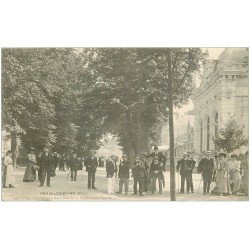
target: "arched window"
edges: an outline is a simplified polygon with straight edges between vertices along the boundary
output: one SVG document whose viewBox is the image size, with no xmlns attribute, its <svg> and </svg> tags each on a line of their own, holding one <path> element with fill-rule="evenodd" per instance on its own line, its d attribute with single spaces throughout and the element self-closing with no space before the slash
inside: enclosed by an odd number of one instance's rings
<svg viewBox="0 0 250 250">
<path fill-rule="evenodd" d="M 202 147 L 203 141 L 203 125 L 201 120 L 200 127 L 200 152 L 202 152 L 202 151 L 203 145 Z"/>
<path fill-rule="evenodd" d="M 208 116 L 207 121 L 207 150 L 209 150 L 210 146 L 210 119 Z"/>
<path fill-rule="evenodd" d="M 218 112 L 216 112 L 215 117 L 215 138 L 218 138 Z M 218 145 L 215 145 L 215 149 L 218 150 Z"/>
</svg>

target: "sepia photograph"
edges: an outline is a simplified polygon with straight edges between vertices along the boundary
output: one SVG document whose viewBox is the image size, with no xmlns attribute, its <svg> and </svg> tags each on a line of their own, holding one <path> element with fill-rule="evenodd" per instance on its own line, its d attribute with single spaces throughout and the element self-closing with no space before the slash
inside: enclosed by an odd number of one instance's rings
<svg viewBox="0 0 250 250">
<path fill-rule="evenodd" d="M 124 47 L 114 48 L 66 48 L 45 47 L 41 48 L 10 48 L 2 48 L 2 153 L 2 186 L 1 195 L 2 201 L 167 201 L 248 201 L 249 175 L 248 156 L 249 84 L 249 52 L 248 48 L 199 48 L 195 47 L 129 48 Z"/>
</svg>

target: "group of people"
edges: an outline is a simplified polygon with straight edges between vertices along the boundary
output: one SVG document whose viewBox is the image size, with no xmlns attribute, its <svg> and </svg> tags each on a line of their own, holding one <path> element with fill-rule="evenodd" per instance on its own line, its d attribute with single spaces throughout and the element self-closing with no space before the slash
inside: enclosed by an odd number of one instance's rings
<svg viewBox="0 0 250 250">
<path fill-rule="evenodd" d="M 200 161 L 197 168 L 198 173 L 202 173 L 203 185 L 203 194 L 205 195 L 210 193 L 214 194 L 225 195 L 231 194 L 235 195 L 240 192 L 248 195 L 248 174 L 249 176 L 248 167 L 248 152 L 246 152 L 244 159 L 241 161 L 237 160 L 237 154 L 231 154 L 230 157 L 224 152 L 217 154 L 212 157 L 211 151 L 207 151 L 204 157 Z M 177 167 L 177 171 L 181 170 L 180 171 L 181 179 L 181 186 L 180 193 L 184 193 L 184 186 L 186 181 L 186 189 L 187 193 L 194 192 L 193 188 L 193 184 L 192 175 L 196 163 L 190 155 L 189 153 L 184 153 L 182 159 L 178 161 Z M 216 185 L 213 190 L 210 190 L 210 186 L 213 181 Z"/>
<path fill-rule="evenodd" d="M 123 155 L 118 167 L 113 157 L 109 157 L 106 161 L 106 168 L 108 183 L 108 194 L 122 194 L 124 185 L 124 189 L 125 195 L 128 195 L 129 189 L 129 181 L 130 175 L 133 179 L 133 194 L 143 196 L 143 193 L 152 192 L 150 193 L 154 194 L 156 190 L 156 183 L 158 179 L 159 190 L 159 194 L 162 194 L 162 189 L 165 185 L 164 172 L 166 171 L 165 167 L 166 163 L 166 158 L 163 154 L 159 152 L 158 147 L 154 147 L 154 152 L 150 154 L 144 153 L 136 155 L 135 160 L 132 162 L 129 161 L 126 155 Z M 119 179 L 119 187 L 118 192 L 114 192 L 114 183 L 117 176 Z"/>
<path fill-rule="evenodd" d="M 153 195 L 156 191 L 156 185 L 157 181 L 159 194 L 162 194 L 162 190 L 165 186 L 164 172 L 166 171 L 166 158 L 155 146 L 152 154 L 145 153 L 136 155 L 135 160 L 131 162 L 126 155 L 123 155 L 119 163 L 116 156 L 108 157 L 104 163 L 104 158 L 98 160 L 95 156 L 95 151 L 91 150 L 88 156 L 84 159 L 77 156 L 74 152 L 68 156 L 65 154 L 50 153 L 49 149 L 45 147 L 42 151 L 35 155 L 35 150 L 33 147 L 28 155 L 28 160 L 23 179 L 24 182 L 32 182 L 36 180 L 40 183 L 39 187 L 43 187 L 46 179 L 46 185 L 50 187 L 50 178 L 56 176 L 56 168 L 58 167 L 60 171 L 64 171 L 69 170 L 68 178 L 70 176 L 72 181 L 77 181 L 77 170 L 82 170 L 84 165 L 88 174 L 87 189 L 96 189 L 95 182 L 95 176 L 98 166 L 102 167 L 106 165 L 107 189 L 108 194 L 122 194 L 123 188 L 126 196 L 129 191 L 129 178 L 133 177 L 133 195 L 151 192 Z M 249 180 L 248 163 L 248 152 L 246 152 L 244 159 L 238 160 L 237 155 L 233 154 L 229 156 L 223 152 L 213 156 L 211 151 L 207 151 L 205 155 L 199 162 L 197 168 L 197 172 L 202 174 L 203 186 L 203 194 L 205 195 L 210 193 L 222 195 L 235 194 L 239 192 L 244 193 L 248 196 L 248 184 Z M 184 194 L 185 184 L 187 194 L 194 192 L 193 177 L 193 173 L 196 166 L 196 162 L 191 153 L 184 153 L 183 158 L 178 161 L 176 168 L 181 177 L 181 182 L 180 193 Z M 11 151 L 8 151 L 3 161 L 5 177 L 3 181 L 3 187 L 15 188 L 15 174 Z M 115 193 L 115 178 L 119 178 L 119 189 Z M 210 188 L 212 181 L 217 185 L 212 191 Z"/>
</svg>

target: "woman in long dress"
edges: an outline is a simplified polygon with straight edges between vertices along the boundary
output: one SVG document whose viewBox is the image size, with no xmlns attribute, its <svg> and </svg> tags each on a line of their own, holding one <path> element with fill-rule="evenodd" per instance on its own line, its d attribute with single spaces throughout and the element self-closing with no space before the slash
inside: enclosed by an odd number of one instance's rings
<svg viewBox="0 0 250 250">
<path fill-rule="evenodd" d="M 9 150 L 6 155 L 5 159 L 4 160 L 4 164 L 6 168 L 6 179 L 4 188 L 5 187 L 14 188 L 15 186 L 15 172 L 13 164 L 12 155 L 11 151 Z"/>
<path fill-rule="evenodd" d="M 226 159 L 226 154 L 224 153 L 220 153 L 219 156 L 219 161 L 216 173 L 216 190 L 220 195 L 224 195 L 228 194 L 229 189 L 228 188 L 228 162 Z"/>
<path fill-rule="evenodd" d="M 28 153 L 28 160 L 27 165 L 23 179 L 23 182 L 31 182 L 35 181 L 36 177 L 36 173 L 34 167 L 35 166 L 37 162 L 36 157 L 34 150 L 33 148 L 30 153 L 29 155 Z"/>
<path fill-rule="evenodd" d="M 248 150 L 245 154 L 245 158 L 242 160 L 241 165 L 241 175 L 242 173 L 241 182 L 241 192 L 245 193 L 245 195 L 248 195 L 249 187 L 249 167 L 248 154 Z"/>
<path fill-rule="evenodd" d="M 238 193 L 240 182 L 240 161 L 237 161 L 236 158 L 237 157 L 234 153 L 232 156 L 231 154 L 231 162 L 230 160 L 228 165 L 229 175 L 229 180 L 230 188 L 229 193 L 234 195 Z"/>
</svg>

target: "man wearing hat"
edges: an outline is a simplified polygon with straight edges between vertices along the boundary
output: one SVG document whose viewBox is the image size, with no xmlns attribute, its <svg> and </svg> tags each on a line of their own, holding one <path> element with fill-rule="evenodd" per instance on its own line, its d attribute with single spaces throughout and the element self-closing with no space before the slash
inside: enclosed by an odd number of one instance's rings
<svg viewBox="0 0 250 250">
<path fill-rule="evenodd" d="M 148 156 L 154 158 L 154 157 L 158 157 L 158 161 L 161 167 L 162 167 L 161 178 L 163 187 L 165 188 L 165 180 L 163 172 L 165 172 L 166 158 L 160 151 L 159 153 L 159 149 L 158 146 L 155 146 L 154 148 L 154 152 L 153 152 Z"/>
<path fill-rule="evenodd" d="M 126 155 L 123 155 L 122 157 L 122 161 L 120 162 L 118 174 L 119 182 L 119 189 L 118 194 L 121 194 L 122 192 L 123 185 L 124 183 L 125 189 L 125 195 L 128 195 L 129 183 L 129 172 L 130 166 Z"/>
<path fill-rule="evenodd" d="M 160 163 L 158 157 L 159 156 L 154 156 L 153 161 L 150 167 L 150 176 L 152 177 L 151 184 L 151 190 L 152 194 L 154 194 L 156 190 L 156 182 L 158 179 L 159 189 L 159 194 L 162 194 L 162 174 L 163 168 Z"/>
<path fill-rule="evenodd" d="M 193 181 L 192 174 L 196 164 L 196 162 L 193 158 L 193 154 L 192 156 L 191 152 L 186 153 L 188 154 L 187 156 L 190 161 L 191 165 L 191 170 L 190 179 L 190 183 L 191 193 L 194 193 Z"/>
<path fill-rule="evenodd" d="M 71 181 L 76 181 L 78 168 L 79 162 L 78 158 L 77 157 L 76 153 L 73 153 L 73 156 L 69 158 L 68 165 L 70 169 L 71 175 Z"/>
<path fill-rule="evenodd" d="M 203 181 L 203 195 L 209 194 L 210 190 L 210 185 L 212 181 L 213 177 L 214 169 L 214 161 L 211 157 L 211 151 L 207 151 L 206 153 L 206 157 L 201 159 L 201 160 L 198 166 L 198 172 L 201 173 L 202 173 Z"/>
<path fill-rule="evenodd" d="M 145 161 L 142 155 L 138 154 L 134 163 L 132 167 L 132 173 L 134 180 L 134 186 L 133 184 L 134 191 L 134 195 L 137 195 L 137 184 L 139 184 L 139 193 L 142 197 L 143 193 L 144 190 L 145 192 L 145 185 L 144 187 L 146 175 L 145 165 Z"/>
<path fill-rule="evenodd" d="M 90 156 L 85 159 L 84 164 L 86 166 L 86 170 L 88 173 L 88 189 L 96 189 L 95 184 L 95 176 L 96 170 L 98 166 L 98 161 L 96 157 L 94 157 L 94 152 L 92 149 L 90 152 Z"/>
<path fill-rule="evenodd" d="M 44 150 L 44 151 L 41 157 L 40 164 L 41 177 L 40 178 L 40 186 L 41 188 L 44 184 L 46 176 L 47 178 L 47 186 L 50 187 L 50 179 L 53 166 L 52 157 L 49 152 L 49 149 L 45 147 Z"/>
<path fill-rule="evenodd" d="M 192 166 L 190 161 L 187 156 L 187 153 L 184 153 L 182 159 L 178 161 L 177 167 L 177 171 L 180 171 L 181 179 L 181 188 L 180 193 L 182 194 L 184 193 L 184 189 L 185 181 L 186 181 L 187 190 L 187 194 L 191 193 L 190 192 L 191 182 L 191 178 Z"/>
</svg>

